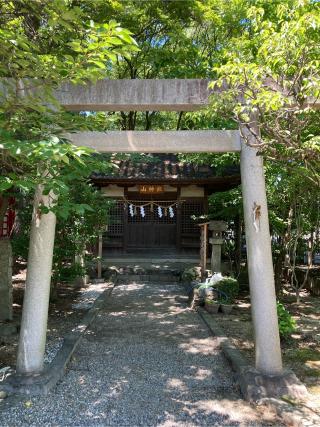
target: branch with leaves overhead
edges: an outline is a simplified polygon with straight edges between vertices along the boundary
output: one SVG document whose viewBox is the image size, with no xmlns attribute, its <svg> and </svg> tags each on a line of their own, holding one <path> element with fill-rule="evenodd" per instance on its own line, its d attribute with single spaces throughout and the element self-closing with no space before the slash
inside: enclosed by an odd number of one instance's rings
<svg viewBox="0 0 320 427">
<path fill-rule="evenodd" d="M 315 104 L 320 96 L 319 54 L 320 50 L 320 4 L 306 1 L 295 1 L 293 2 L 282 2 L 275 7 L 275 15 L 271 18 L 267 13 L 267 5 L 253 6 L 247 10 L 248 29 L 242 36 L 230 41 L 234 46 L 225 51 L 225 62 L 214 69 L 218 76 L 218 85 L 223 86 L 224 91 L 218 95 L 212 95 L 212 106 L 226 116 L 232 117 L 234 121 L 249 131 L 255 140 L 254 146 L 267 157 L 273 160 L 292 163 L 315 185 L 320 186 L 320 113 Z M 259 119 L 258 133 L 252 125 L 249 112 L 254 113 Z M 251 141 L 243 135 L 248 145 L 252 145 Z"/>
</svg>

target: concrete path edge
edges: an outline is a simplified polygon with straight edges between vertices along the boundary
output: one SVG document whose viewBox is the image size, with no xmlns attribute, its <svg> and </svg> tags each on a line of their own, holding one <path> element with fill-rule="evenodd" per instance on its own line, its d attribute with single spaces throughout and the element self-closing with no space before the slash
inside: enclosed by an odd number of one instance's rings
<svg viewBox="0 0 320 427">
<path fill-rule="evenodd" d="M 67 366 L 81 339 L 83 335 L 97 316 L 105 301 L 111 294 L 116 283 L 112 282 L 95 301 L 92 307 L 87 312 L 78 326 L 72 331 L 64 337 L 63 345 L 56 355 L 52 362 L 50 363 L 42 374 L 28 376 L 15 374 L 7 378 L 4 382 L 0 383 L 0 389 L 6 392 L 21 395 L 28 395 L 32 396 L 37 395 L 47 395 L 63 376 Z"/>
</svg>

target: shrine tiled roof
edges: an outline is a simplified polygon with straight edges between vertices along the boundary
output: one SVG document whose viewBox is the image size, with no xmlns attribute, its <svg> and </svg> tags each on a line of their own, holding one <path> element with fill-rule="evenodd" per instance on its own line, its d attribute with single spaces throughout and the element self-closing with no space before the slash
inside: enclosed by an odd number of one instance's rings
<svg viewBox="0 0 320 427">
<path fill-rule="evenodd" d="M 132 181 L 137 180 L 179 180 L 209 180 L 218 176 L 228 176 L 239 175 L 239 169 L 236 165 L 224 169 L 222 174 L 212 167 L 207 165 L 200 165 L 193 163 L 186 163 L 181 161 L 176 154 L 151 154 L 145 155 L 144 160 L 140 161 L 122 160 L 114 160 L 116 167 L 113 173 L 106 175 L 107 174 L 96 173 L 91 176 L 94 181 L 106 180 L 111 181 L 124 180 L 128 180 Z"/>
</svg>

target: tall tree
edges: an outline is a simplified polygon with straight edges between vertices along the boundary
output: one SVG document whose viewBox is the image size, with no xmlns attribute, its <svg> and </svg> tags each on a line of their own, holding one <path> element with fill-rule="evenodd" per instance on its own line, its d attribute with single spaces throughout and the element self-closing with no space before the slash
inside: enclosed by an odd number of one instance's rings
<svg viewBox="0 0 320 427">
<path fill-rule="evenodd" d="M 316 186 L 320 186 L 320 142 L 319 125 L 320 115 L 315 106 L 320 94 L 319 64 L 320 38 L 320 3 L 307 0 L 267 1 L 260 0 L 248 8 L 243 23 L 244 28 L 241 36 L 230 40 L 228 48 L 224 50 L 223 62 L 214 69 L 219 78 L 217 85 L 223 87 L 224 91 L 213 99 L 213 106 L 226 116 L 231 117 L 243 128 L 249 129 L 257 139 L 258 149 L 270 158 L 278 161 L 294 163 L 296 169 Z M 250 112 L 260 119 L 258 132 L 253 128 Z"/>
<path fill-rule="evenodd" d="M 8 2 L 2 2 L 0 6 L 0 73 L 1 85 L 0 96 L 1 100 L 0 113 L 0 166 L 1 170 L 0 183 L 0 194 L 3 199 L 16 189 L 30 190 L 40 183 L 48 187 L 45 191 L 54 190 L 56 195 L 65 194 L 68 188 L 68 184 L 77 178 L 82 179 L 96 166 L 97 158 L 91 158 L 89 150 L 73 147 L 61 136 L 64 131 L 79 128 L 80 116 L 63 113 L 52 96 L 52 90 L 64 81 L 83 82 L 89 79 L 94 81 L 108 75 L 112 62 L 121 61 L 137 48 L 128 30 L 122 29 L 116 21 L 106 21 L 96 24 L 81 7 L 81 1 L 77 7 L 67 0 L 39 1 L 16 0 Z"/>
</svg>

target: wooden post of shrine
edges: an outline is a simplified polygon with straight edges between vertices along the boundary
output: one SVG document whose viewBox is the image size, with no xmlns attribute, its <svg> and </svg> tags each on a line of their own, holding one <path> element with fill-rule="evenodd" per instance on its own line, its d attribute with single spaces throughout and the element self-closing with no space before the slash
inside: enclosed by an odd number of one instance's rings
<svg viewBox="0 0 320 427">
<path fill-rule="evenodd" d="M 205 279 L 206 268 L 207 260 L 207 256 L 208 238 L 207 240 L 208 232 L 208 226 L 209 222 L 204 223 L 198 224 L 200 227 L 200 260 L 201 276 L 201 280 Z"/>
</svg>

